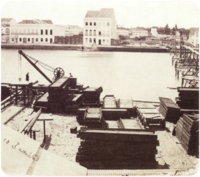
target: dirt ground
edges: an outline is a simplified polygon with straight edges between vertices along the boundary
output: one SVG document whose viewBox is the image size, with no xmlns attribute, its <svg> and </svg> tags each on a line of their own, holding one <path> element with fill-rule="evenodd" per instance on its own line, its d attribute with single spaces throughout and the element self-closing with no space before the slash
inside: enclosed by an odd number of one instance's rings
<svg viewBox="0 0 200 177">
<path fill-rule="evenodd" d="M 44 137 L 43 126 L 43 121 L 37 121 L 33 128 L 36 132 L 36 141 L 39 141 L 42 145 L 43 148 L 59 156 L 66 158 L 72 162 L 76 162 L 75 157 L 76 159 L 76 154 L 80 145 L 80 141 L 76 134 L 71 134 L 69 129 L 75 126 L 79 126 L 79 125 L 76 119 L 76 116 L 72 115 L 56 114 L 46 113 L 42 113 L 38 119 L 53 119 L 53 121 L 45 121 L 46 131 L 46 141 L 45 145 L 43 142 Z M 159 164 L 165 167 L 165 169 L 175 170 L 177 172 L 173 175 L 194 175 L 198 171 L 199 161 L 197 157 L 187 155 L 185 151 L 182 147 L 176 136 L 172 136 L 172 132 L 174 125 L 167 122 L 165 130 L 158 130 L 154 132 L 157 134 L 160 144 L 157 148 L 158 152 L 156 156 L 156 160 L 157 160 Z M 12 119 L 7 125 L 8 126 L 17 131 L 21 130 L 19 129 L 35 114 L 31 114 L 33 110 L 28 107 L 19 114 Z M 29 134 L 25 136 L 30 136 Z"/>
</svg>

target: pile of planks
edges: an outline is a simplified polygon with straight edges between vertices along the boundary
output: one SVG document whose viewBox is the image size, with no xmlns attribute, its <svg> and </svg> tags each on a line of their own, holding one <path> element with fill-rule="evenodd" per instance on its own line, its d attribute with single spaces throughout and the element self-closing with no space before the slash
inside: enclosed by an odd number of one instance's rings
<svg viewBox="0 0 200 177">
<path fill-rule="evenodd" d="M 176 135 L 178 139 L 181 143 L 183 147 L 189 155 L 197 155 L 199 154 L 198 149 L 199 151 L 199 115 L 197 115 L 183 114 L 183 117 L 180 118 L 176 125 Z"/>
<path fill-rule="evenodd" d="M 176 97 L 176 102 L 182 110 L 183 109 L 199 109 L 199 88 L 189 88 L 183 87 L 185 88 L 179 87 L 177 89 L 179 93 L 179 97 Z"/>
<path fill-rule="evenodd" d="M 147 107 L 147 106 L 142 107 L 138 106 L 140 107 L 136 107 L 137 116 L 144 127 L 145 129 L 148 126 L 149 129 L 152 125 L 160 126 L 161 128 L 165 128 L 165 120 L 164 118 L 155 107 L 153 109 L 152 107 L 148 108 Z"/>
<path fill-rule="evenodd" d="M 121 118 L 118 120 L 120 129 L 127 129 L 131 130 L 129 129 L 136 130 L 145 129 L 139 124 L 137 119 L 131 119 L 133 118 L 129 119 L 121 119 Z"/>
<path fill-rule="evenodd" d="M 177 122 L 180 117 L 180 107 L 170 99 L 168 98 L 159 97 L 160 103 L 159 112 L 164 116 L 165 120 L 173 123 L 177 123 Z"/>
<path fill-rule="evenodd" d="M 87 127 L 92 128 L 105 128 L 106 124 L 104 118 L 103 119 L 101 108 L 93 108 L 87 107 L 85 113 L 83 121 L 84 119 L 84 123 Z"/>
<path fill-rule="evenodd" d="M 103 99 L 103 108 L 107 109 L 111 109 L 118 108 L 117 102 L 114 96 L 115 95 L 106 95 Z"/>
<path fill-rule="evenodd" d="M 34 104 L 34 109 L 43 108 L 43 109 L 47 109 L 48 103 L 48 96 L 49 96 L 48 92 L 42 95 L 42 96 L 38 98 L 36 102 Z"/>
<path fill-rule="evenodd" d="M 101 87 L 97 88 L 89 87 L 84 90 L 83 91 L 83 100 L 82 105 L 85 106 L 99 106 L 100 102 L 100 95 L 103 90 L 103 88 Z"/>
<path fill-rule="evenodd" d="M 49 86 L 48 93 L 49 93 L 48 102 L 48 109 L 52 112 L 62 112 L 64 108 L 63 104 L 61 104 L 62 102 L 62 100 L 64 100 L 68 94 L 68 88 L 70 85 L 70 78 L 64 77 L 59 79 Z"/>
<path fill-rule="evenodd" d="M 155 159 L 155 156 L 157 152 L 156 146 L 158 145 L 157 135 L 156 135 L 151 131 L 137 130 L 133 131 L 123 130 L 97 130 L 84 129 L 80 130 L 78 135 L 82 141 L 77 153 L 76 160 L 81 165 L 90 169 L 149 169 L 156 168 L 157 163 Z"/>
<path fill-rule="evenodd" d="M 76 113 L 78 109 L 82 102 L 82 94 L 69 94 L 65 99 L 63 103 L 64 105 L 65 112 L 72 113 Z"/>
<path fill-rule="evenodd" d="M 121 109 L 127 109 L 128 114 L 131 116 L 135 115 L 134 114 L 133 103 L 132 99 L 119 99 L 118 102 L 118 107 Z"/>
</svg>

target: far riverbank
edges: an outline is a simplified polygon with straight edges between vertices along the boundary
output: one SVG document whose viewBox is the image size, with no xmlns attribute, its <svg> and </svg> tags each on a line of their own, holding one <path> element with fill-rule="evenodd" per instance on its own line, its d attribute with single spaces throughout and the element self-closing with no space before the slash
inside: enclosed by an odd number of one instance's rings
<svg viewBox="0 0 200 177">
<path fill-rule="evenodd" d="M 25 49 L 44 50 L 75 50 L 82 51 L 82 49 L 83 45 L 79 45 L 55 44 L 47 44 L 43 45 L 41 44 L 37 45 L 33 44 L 1 44 L 1 48 L 4 49 Z M 170 51 L 166 48 L 158 47 L 144 47 L 124 46 L 97 46 L 97 50 L 94 51 L 114 51 L 117 52 L 117 51 L 124 52 L 148 52 L 163 53 L 167 53 Z M 92 51 L 90 48 L 86 47 L 87 49 L 86 51 Z"/>
</svg>

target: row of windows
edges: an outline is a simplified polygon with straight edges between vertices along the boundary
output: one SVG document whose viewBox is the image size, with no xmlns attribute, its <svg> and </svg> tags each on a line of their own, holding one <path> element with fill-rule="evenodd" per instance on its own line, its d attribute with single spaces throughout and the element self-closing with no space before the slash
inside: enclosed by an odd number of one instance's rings
<svg viewBox="0 0 200 177">
<path fill-rule="evenodd" d="M 38 29 L 22 29 L 24 30 L 20 29 L 12 29 L 11 32 L 14 33 L 38 33 Z M 45 30 L 41 29 L 40 32 L 41 35 L 45 34 L 46 35 L 53 35 L 53 31 L 51 28 L 50 30 L 46 29 Z"/>
<path fill-rule="evenodd" d="M 92 35 L 94 36 L 98 35 L 96 33 L 96 30 L 91 31 L 93 30 L 87 30 L 86 28 L 85 33 L 86 37 L 87 35 L 92 36 Z M 98 34 L 99 36 L 104 35 L 105 35 L 109 36 L 109 32 L 108 30 L 106 34 L 106 31 L 101 31 L 103 32 L 99 31 Z M 93 32 L 93 33 L 92 34 L 92 32 Z"/>
<path fill-rule="evenodd" d="M 93 38 L 85 38 L 85 43 L 93 43 L 93 42 L 96 43 L 96 39 L 95 37 L 92 42 L 92 39 Z M 103 39 L 102 42 L 105 43 L 109 43 L 109 39 L 105 40 L 107 39 Z M 101 40 L 100 38 L 99 40 Z"/>
<path fill-rule="evenodd" d="M 97 26 L 97 23 L 95 22 L 85 22 L 85 26 Z M 107 26 L 105 25 L 110 26 L 110 22 L 98 22 L 98 26 L 102 26 L 100 25 L 105 26 Z"/>
<path fill-rule="evenodd" d="M 28 42 L 32 42 L 31 41 L 31 38 L 19 38 L 19 41 L 22 42 L 22 40 L 27 40 Z M 40 38 L 40 41 L 43 42 L 43 41 L 48 42 L 48 38 Z M 35 42 L 39 42 L 39 38 L 36 38 L 35 37 Z M 51 37 L 49 41 L 52 41 L 53 40 Z M 13 41 L 16 39 L 12 38 L 12 42 Z M 33 41 L 34 39 L 34 38 L 32 38 Z"/>
</svg>

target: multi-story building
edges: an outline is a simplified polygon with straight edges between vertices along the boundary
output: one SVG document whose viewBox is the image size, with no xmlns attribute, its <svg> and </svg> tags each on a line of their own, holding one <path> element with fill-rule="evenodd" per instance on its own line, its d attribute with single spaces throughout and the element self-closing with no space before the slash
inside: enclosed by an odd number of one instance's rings
<svg viewBox="0 0 200 177">
<path fill-rule="evenodd" d="M 11 25 L 11 43 L 15 43 L 32 44 L 47 44 L 54 43 L 54 36 L 65 36 L 65 28 L 64 26 L 54 25 L 51 20 L 22 20 L 22 21 L 16 24 Z"/>
<path fill-rule="evenodd" d="M 113 40 L 111 39 L 116 40 L 118 39 L 117 32 L 117 26 L 115 18 L 114 10 L 109 8 L 102 8 L 104 9 L 100 9 L 100 11 L 88 11 L 84 19 L 83 41 L 83 44 L 86 45 L 90 45 L 94 44 L 101 45 L 111 45 L 112 41 Z"/>
<path fill-rule="evenodd" d="M 128 29 L 122 28 L 118 28 L 117 31 L 118 36 L 129 36 L 130 35 L 130 31 Z"/>
<path fill-rule="evenodd" d="M 148 36 L 148 31 L 143 29 L 138 29 L 140 28 L 136 29 L 138 28 L 134 29 L 131 29 L 131 34 L 130 38 L 140 37 L 144 37 Z"/>
<path fill-rule="evenodd" d="M 189 42 L 195 47 L 199 47 L 199 28 L 191 28 L 189 34 L 188 42 Z"/>
<path fill-rule="evenodd" d="M 16 20 L 12 18 L 1 18 L 1 42 L 4 43 L 10 43 L 10 31 L 11 25 L 16 24 Z"/>
<path fill-rule="evenodd" d="M 76 25 L 69 25 L 65 26 L 65 36 L 72 36 L 81 34 L 83 30 L 82 28 Z"/>
</svg>

